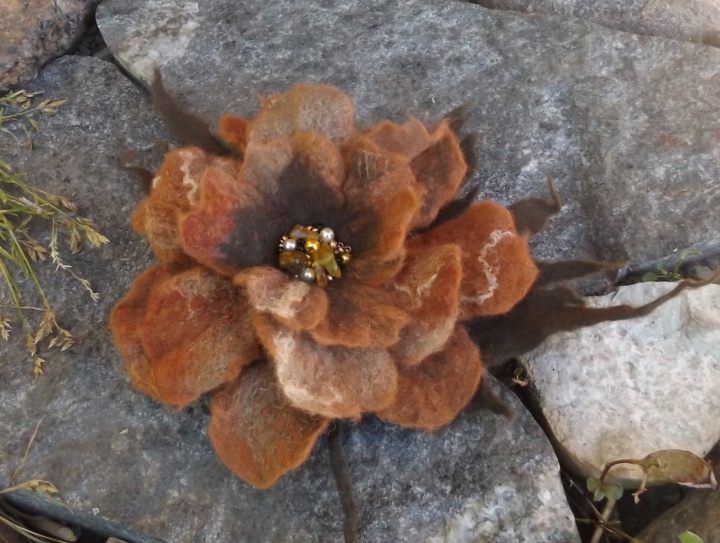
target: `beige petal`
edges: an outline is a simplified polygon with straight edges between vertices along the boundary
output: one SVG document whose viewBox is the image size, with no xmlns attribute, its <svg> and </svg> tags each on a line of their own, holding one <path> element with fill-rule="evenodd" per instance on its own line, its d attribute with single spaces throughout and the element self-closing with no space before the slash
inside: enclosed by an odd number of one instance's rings
<svg viewBox="0 0 720 543">
<path fill-rule="evenodd" d="M 272 485 L 280 476 L 302 464 L 310 454 L 317 437 L 327 428 L 328 420 L 318 416 L 311 415 L 293 407 L 288 403 L 274 377 L 272 367 L 266 362 L 261 362 L 246 368 L 236 382 L 219 390 L 213 395 L 209 431 L 209 437 L 218 456 L 234 473 L 251 485 L 260 488 L 266 488 Z"/>
</svg>

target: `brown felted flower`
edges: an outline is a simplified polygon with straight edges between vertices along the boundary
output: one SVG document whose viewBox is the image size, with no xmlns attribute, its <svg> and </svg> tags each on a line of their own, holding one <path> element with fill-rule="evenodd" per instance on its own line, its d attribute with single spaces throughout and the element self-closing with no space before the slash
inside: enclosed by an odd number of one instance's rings
<svg viewBox="0 0 720 543">
<path fill-rule="evenodd" d="M 385 121 L 364 131 L 355 128 L 350 98 L 332 86 L 300 85 L 291 91 L 264 99 L 262 111 L 253 121 L 225 115 L 218 133 L 239 155 L 221 158 L 195 147 L 170 151 L 155 178 L 152 191 L 132 219 L 134 228 L 146 236 L 161 263 L 142 274 L 111 314 L 111 327 L 135 387 L 163 403 L 181 407 L 206 392 L 213 394 L 210 437 L 220 458 L 238 475 L 254 486 L 266 487 L 304 461 L 331 418 L 359 418 L 365 412 L 375 412 L 386 421 L 431 431 L 452 421 L 475 393 L 484 371 L 478 351 L 460 322 L 471 317 L 506 313 L 524 297 L 538 274 L 523 236 L 517 233 L 511 213 L 493 202 L 478 202 L 453 220 L 438 220 L 466 178 L 467 166 L 451 122 L 444 121 L 431 131 L 414 119 L 400 125 Z"/>
</svg>

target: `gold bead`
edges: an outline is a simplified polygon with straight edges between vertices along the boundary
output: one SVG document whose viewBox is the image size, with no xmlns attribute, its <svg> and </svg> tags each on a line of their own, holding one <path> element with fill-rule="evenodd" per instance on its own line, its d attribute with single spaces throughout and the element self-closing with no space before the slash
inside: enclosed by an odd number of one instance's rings
<svg viewBox="0 0 720 543">
<path fill-rule="evenodd" d="M 280 268 L 286 270 L 293 275 L 299 274 L 309 263 L 309 256 L 300 251 L 292 250 L 282 250 L 279 255 L 279 264 Z"/>
<path fill-rule="evenodd" d="M 352 255 L 348 252 L 345 252 L 341 254 L 340 253 L 339 257 L 341 264 L 344 265 L 348 264 L 352 259 Z"/>
<path fill-rule="evenodd" d="M 305 241 L 304 247 L 306 251 L 311 252 L 317 252 L 320 247 L 320 243 L 318 239 L 314 238 L 310 238 Z"/>
</svg>

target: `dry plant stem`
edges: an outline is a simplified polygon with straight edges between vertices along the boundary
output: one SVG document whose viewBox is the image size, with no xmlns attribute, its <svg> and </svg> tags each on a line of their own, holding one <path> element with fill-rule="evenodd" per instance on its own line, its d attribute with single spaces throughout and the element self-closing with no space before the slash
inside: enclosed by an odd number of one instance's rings
<svg viewBox="0 0 720 543">
<path fill-rule="evenodd" d="M 637 490 L 633 494 L 635 504 L 639 503 L 639 496 L 646 491 L 646 486 L 649 475 L 647 468 L 639 463 L 640 461 L 633 459 L 622 459 L 607 463 L 602 472 L 599 479 L 602 484 L 610 469 L 616 465 L 621 464 L 633 464 L 638 466 L 643 471 L 643 476 L 640 484 Z"/>
<path fill-rule="evenodd" d="M 336 420 L 329 431 L 327 438 L 331 467 L 332 471 L 340 497 L 341 505 L 343 512 L 343 523 L 344 539 L 345 543 L 355 543 L 357 536 L 358 513 L 357 508 L 357 504 L 352 492 L 352 486 L 346 462 L 342 450 L 342 421 Z"/>
<path fill-rule="evenodd" d="M 607 500 L 600 519 L 600 524 L 597 525 L 592 537 L 590 543 L 599 543 L 603 533 L 605 525 L 609 519 L 612 512 L 616 503 L 614 499 L 609 497 Z"/>
<path fill-rule="evenodd" d="M 38 422 L 31 436 L 22 459 L 20 463 L 11 475 L 10 484 L 12 485 L 16 478 L 23 468 L 26 462 L 32 445 L 36 437 L 44 417 L 42 417 Z"/>
</svg>

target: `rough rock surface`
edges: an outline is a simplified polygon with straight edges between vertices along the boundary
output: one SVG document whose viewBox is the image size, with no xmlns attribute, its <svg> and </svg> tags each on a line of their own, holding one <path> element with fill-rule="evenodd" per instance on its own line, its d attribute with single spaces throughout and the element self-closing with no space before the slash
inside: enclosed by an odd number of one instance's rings
<svg viewBox="0 0 720 543">
<path fill-rule="evenodd" d="M 675 543 L 679 540 L 678 535 L 687 530 L 692 532 L 701 537 L 704 542 L 711 542 L 720 541 L 720 524 L 718 520 L 720 516 L 720 492 L 707 490 L 694 490 L 679 503 L 645 528 L 638 536 L 638 540 L 656 543 Z"/>
<path fill-rule="evenodd" d="M 198 6 L 196 2 L 108 0 L 97 9 L 98 24 L 109 48 L 129 72 L 146 82 L 154 65 L 162 68 L 168 88 L 186 105 L 214 124 L 223 111 L 248 116 L 257 111 L 257 95 L 283 91 L 300 81 L 331 83 L 350 93 L 362 120 L 370 124 L 386 116 L 399 121 L 411 114 L 430 123 L 461 104 L 471 103 L 468 130 L 480 132 L 478 149 L 479 168 L 473 181 L 482 183 L 481 197 L 497 199 L 506 204 L 530 193 L 545 193 L 545 174 L 552 174 L 567 205 L 535 248 L 541 258 L 595 255 L 607 259 L 629 258 L 641 261 L 719 237 L 720 217 L 715 211 L 720 205 L 720 136 L 720 54 L 714 48 L 611 31 L 579 19 L 522 15 L 460 2 L 357 0 L 353 2 L 244 2 L 241 8 L 219 0 Z"/>
<path fill-rule="evenodd" d="M 72 330 L 78 342 L 69 352 L 47 354 L 46 375 L 34 380 L 19 337 L 0 348 L 0 434 L 14 438 L 3 440 L 0 450 L 0 477 L 7 477 L 20 460 L 37 421 L 44 418 L 21 478 L 51 479 L 71 506 L 129 525 L 152 536 L 175 542 L 267 541 L 274 542 L 341 541 L 341 512 L 323 437 L 307 464 L 287 475 L 268 491 L 254 490 L 232 475 L 216 458 L 207 439 L 208 405 L 201 401 L 181 413 L 162 407 L 131 388 L 106 326 L 109 309 L 152 259 L 145 241 L 130 231 L 127 219 L 142 195 L 134 180 L 118 169 L 113 158 L 124 149 L 145 147 L 164 135 L 145 98 L 114 66 L 91 58 L 67 57 L 50 65 L 32 87 L 69 100 L 34 138 L 34 150 L 23 149 L 10 135 L 1 134 L 3 158 L 28 174 L 30 183 L 73 199 L 112 241 L 102 249 L 83 253 L 68 261 L 102 293 L 99 303 L 93 303 L 75 283 L 46 266 L 38 268 L 61 323 Z M 543 433 L 515 398 L 504 392 L 518 417 L 511 423 L 486 411 L 469 410 L 451 426 L 437 433 L 410 432 L 368 418 L 346 434 L 345 449 L 360 508 L 360 541 L 398 541 L 469 542 L 485 536 L 497 542 L 514 542 L 523 536 L 542 543 L 579 541 L 560 483 L 558 463 Z M 131 541 L 150 541 L 136 536 Z"/>
<path fill-rule="evenodd" d="M 720 423 L 716 415 L 720 406 L 717 390 L 720 386 L 720 285 L 710 285 L 697 290 L 687 291 L 644 318 L 602 324 L 582 330 L 554 335 L 527 356 L 530 378 L 536 390 L 540 408 L 554 436 L 583 476 L 597 476 L 607 462 L 624 458 L 641 458 L 652 452 L 664 449 L 684 449 L 703 457 L 720 439 Z M 621 304 L 639 305 L 652 300 L 675 286 L 669 283 L 641 283 L 619 289 L 617 293 L 603 297 L 589 299 L 589 304 L 598 308 Z M 619 465 L 610 472 L 615 478 L 638 481 L 640 473 L 636 466 Z"/>
<path fill-rule="evenodd" d="M 62 0 L 58 1 L 46 0 L 4 0 L 2 4 L 2 13 L 0 23 L 0 90 L 23 83 L 36 75 L 40 67 L 54 58 L 64 53 L 83 32 L 86 20 L 100 0 Z"/>
<path fill-rule="evenodd" d="M 720 46 L 720 4 L 713 0 L 536 0 L 471 0 L 487 8 L 572 16 L 586 19 L 610 28 L 645 35 L 668 38 Z"/>
</svg>

